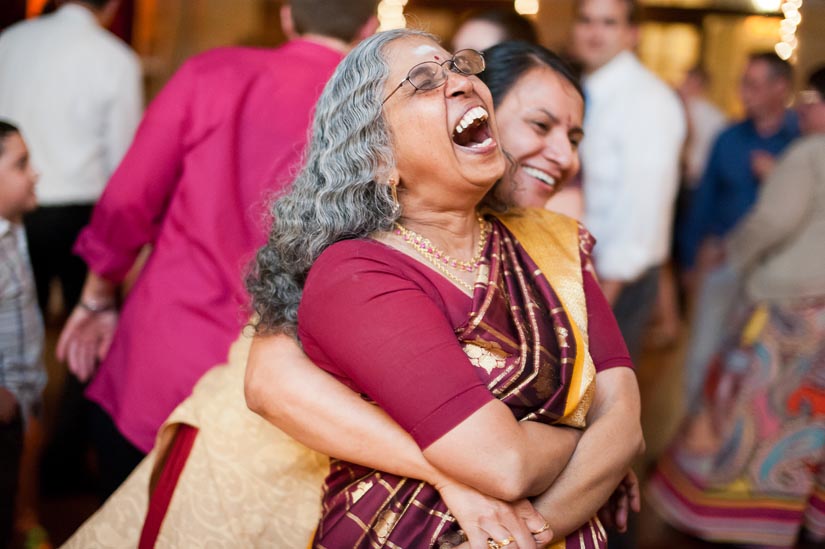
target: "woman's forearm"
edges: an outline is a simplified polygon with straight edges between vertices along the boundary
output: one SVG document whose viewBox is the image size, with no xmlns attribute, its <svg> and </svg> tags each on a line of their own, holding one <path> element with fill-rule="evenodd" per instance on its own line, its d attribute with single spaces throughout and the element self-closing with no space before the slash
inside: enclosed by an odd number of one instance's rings
<svg viewBox="0 0 825 549">
<path fill-rule="evenodd" d="M 424 457 L 412 437 L 379 408 L 364 401 L 360 396 L 314 365 L 290 337 L 281 335 L 254 338 L 246 370 L 245 393 L 249 408 L 306 446 L 321 453 L 401 476 L 417 478 L 437 486 L 442 476 Z"/>
<path fill-rule="evenodd" d="M 513 500 L 543 492 L 565 466 L 580 435 L 576 430 L 529 422 L 517 423 L 505 405 L 495 401 L 496 412 L 489 418 L 478 412 L 431 446 L 428 453 L 440 445 L 432 460 L 425 456 L 409 434 L 379 408 L 366 402 L 355 393 L 312 363 L 292 339 L 286 336 L 255 337 L 250 353 L 245 382 L 247 402 L 251 409 L 303 444 L 321 453 L 402 476 L 421 479 L 437 487 L 445 482 L 458 481 L 493 497 L 506 500 Z M 468 452 L 465 444 L 456 442 L 456 430 L 469 432 L 467 441 L 485 447 L 486 453 Z M 504 428 L 510 436 L 495 438 L 490 435 Z"/>
<path fill-rule="evenodd" d="M 644 445 L 640 422 L 640 400 L 635 374 L 628 368 L 614 368 L 598 374 L 596 395 L 588 419 L 589 424 L 566 467 L 548 490 L 533 500 L 534 505 L 550 524 L 557 539 L 561 539 L 592 518 L 607 500 L 621 481 L 633 460 L 643 451 Z"/>
<path fill-rule="evenodd" d="M 568 462 L 582 433 L 579 429 L 546 425 L 532 421 L 518 422 L 505 404 L 497 400 L 488 403 L 434 443 L 424 451 L 425 457 L 440 470 L 462 482 L 472 486 L 482 477 L 487 485 L 478 489 L 488 494 L 507 501 L 513 501 L 542 493 L 549 487 Z M 456 448 L 464 449 L 457 453 Z"/>
</svg>

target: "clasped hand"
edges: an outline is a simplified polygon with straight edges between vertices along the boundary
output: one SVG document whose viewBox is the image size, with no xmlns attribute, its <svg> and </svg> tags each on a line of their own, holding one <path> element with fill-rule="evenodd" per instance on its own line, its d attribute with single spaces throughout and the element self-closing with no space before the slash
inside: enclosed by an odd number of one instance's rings
<svg viewBox="0 0 825 549">
<path fill-rule="evenodd" d="M 454 544 L 455 549 L 489 549 L 488 539 L 499 543 L 508 539 L 507 545 L 515 549 L 533 549 L 546 547 L 555 539 L 564 538 L 555 535 L 545 519 L 526 498 L 512 503 L 490 497 L 459 483 L 450 483 L 437 488 L 439 492 L 453 515 L 462 528 L 466 541 Z M 630 469 L 610 498 L 597 513 L 604 526 L 625 532 L 630 511 L 640 512 L 640 495 L 638 478 Z M 442 543 L 441 547 L 450 547 L 449 543 Z"/>
</svg>

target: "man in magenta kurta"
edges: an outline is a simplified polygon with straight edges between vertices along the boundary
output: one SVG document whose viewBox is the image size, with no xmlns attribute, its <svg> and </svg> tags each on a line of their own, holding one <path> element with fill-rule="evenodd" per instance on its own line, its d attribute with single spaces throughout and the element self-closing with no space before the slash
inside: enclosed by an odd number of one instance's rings
<svg viewBox="0 0 825 549">
<path fill-rule="evenodd" d="M 288 183 L 304 149 L 313 105 L 349 45 L 374 31 L 375 0 L 293 0 L 282 15 L 287 35 L 299 35 L 277 50 L 230 48 L 211 51 L 189 60 L 172 78 L 147 110 L 130 150 L 109 182 L 89 224 L 76 243 L 74 251 L 86 261 L 90 269 L 79 307 L 71 315 L 58 346 L 59 357 L 68 359 L 72 371 L 82 378 L 92 374 L 96 357 L 102 358 L 86 394 L 110 416 L 118 430 L 138 451 L 134 462 L 106 465 L 107 440 L 99 447 L 103 468 L 122 468 L 114 485 L 152 448 L 158 427 L 206 370 L 225 359 L 228 348 L 248 318 L 242 272 L 266 234 L 265 208 L 268 196 Z M 115 288 L 122 282 L 146 244 L 152 250 L 118 316 L 114 306 Z"/>
</svg>

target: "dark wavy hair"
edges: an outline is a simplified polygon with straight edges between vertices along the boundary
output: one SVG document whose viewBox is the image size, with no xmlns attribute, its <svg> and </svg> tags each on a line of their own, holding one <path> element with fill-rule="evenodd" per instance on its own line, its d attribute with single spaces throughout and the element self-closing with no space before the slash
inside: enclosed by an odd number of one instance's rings
<svg viewBox="0 0 825 549">
<path fill-rule="evenodd" d="M 382 102 L 385 82 L 390 70 L 384 55 L 385 48 L 394 40 L 414 36 L 421 36 L 435 40 L 431 35 L 419 31 L 398 29 L 378 33 L 363 41 L 344 58 L 325 87 L 317 103 L 304 166 L 295 178 L 289 191 L 275 200 L 270 208 L 273 222 L 267 243 L 259 250 L 251 270 L 246 277 L 246 285 L 257 319 L 254 325 L 257 334 L 286 333 L 296 335 L 297 312 L 307 273 L 316 259 L 327 247 L 340 240 L 366 237 L 375 232 L 390 229 L 398 217 L 387 181 L 396 163 L 390 130 L 385 120 Z"/>
<path fill-rule="evenodd" d="M 496 107 L 501 103 L 511 89 L 522 76 L 532 68 L 544 66 L 549 68 L 569 82 L 583 99 L 584 94 L 581 84 L 570 66 L 559 56 L 552 51 L 540 45 L 522 41 L 507 41 L 496 45 L 484 51 L 486 69 L 479 76 L 490 90 Z"/>
<path fill-rule="evenodd" d="M 4 152 L 5 140 L 9 135 L 18 134 L 20 133 L 19 129 L 14 125 L 4 120 L 0 120 L 0 157 Z"/>
<path fill-rule="evenodd" d="M 767 65 L 773 79 L 782 79 L 792 84 L 794 76 L 793 67 L 788 61 L 781 59 L 774 51 L 767 51 L 765 52 L 759 52 L 751 53 L 748 57 L 748 62 L 761 62 Z"/>
<path fill-rule="evenodd" d="M 289 3 L 296 30 L 302 34 L 309 33 L 336 38 L 349 43 L 354 39 L 361 28 L 376 12 L 378 0 L 290 0 Z"/>
</svg>

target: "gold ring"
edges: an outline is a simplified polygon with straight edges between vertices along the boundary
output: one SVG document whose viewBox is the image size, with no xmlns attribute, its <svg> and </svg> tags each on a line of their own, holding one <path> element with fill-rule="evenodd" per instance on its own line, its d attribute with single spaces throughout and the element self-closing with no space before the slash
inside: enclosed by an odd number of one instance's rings
<svg viewBox="0 0 825 549">
<path fill-rule="evenodd" d="M 488 538 L 487 543 L 489 549 L 500 549 L 509 545 L 514 541 L 514 538 L 510 537 L 503 540 L 495 540 L 491 538 Z"/>
<path fill-rule="evenodd" d="M 536 535 L 540 534 L 550 529 L 550 525 L 549 522 L 545 522 L 545 523 L 539 530 L 535 531 L 531 531 L 531 534 Z"/>
</svg>

